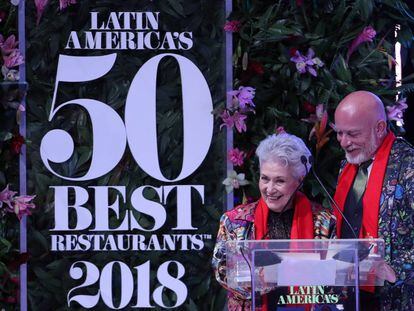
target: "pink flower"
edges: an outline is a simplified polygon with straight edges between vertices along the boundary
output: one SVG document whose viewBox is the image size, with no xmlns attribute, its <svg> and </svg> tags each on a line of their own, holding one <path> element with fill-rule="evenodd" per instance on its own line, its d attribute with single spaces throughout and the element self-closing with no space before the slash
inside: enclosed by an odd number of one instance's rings
<svg viewBox="0 0 414 311">
<path fill-rule="evenodd" d="M 227 21 L 223 27 L 226 32 L 239 32 L 241 27 L 241 22 L 236 20 L 232 20 L 234 21 Z"/>
<path fill-rule="evenodd" d="M 34 0 L 35 3 L 37 16 L 36 22 L 37 26 L 39 23 L 44 10 L 49 1 L 50 0 Z"/>
<path fill-rule="evenodd" d="M 323 133 L 325 131 L 328 119 L 328 114 L 323 104 L 318 104 L 316 107 L 316 114 L 311 114 L 308 118 L 304 119 L 301 119 L 302 121 L 315 124 L 311 131 L 309 136 L 309 140 L 316 134 L 318 137 L 318 131 Z"/>
<path fill-rule="evenodd" d="M 403 117 L 404 110 L 408 108 L 408 106 L 406 103 L 406 98 L 403 98 L 401 99 L 395 103 L 395 105 L 386 107 L 388 120 L 394 120 L 401 123 L 402 126 L 404 124 Z"/>
<path fill-rule="evenodd" d="M 231 163 L 235 166 L 239 166 L 243 165 L 243 163 L 245 156 L 245 152 L 241 151 L 237 148 L 235 148 L 228 151 L 228 158 Z"/>
<path fill-rule="evenodd" d="M 228 126 L 226 127 L 231 128 L 236 127 L 237 131 L 241 133 L 242 132 L 247 130 L 246 123 L 245 125 L 245 120 L 247 116 L 237 111 L 232 115 L 231 115 L 227 110 L 222 113 L 221 117 L 224 123 L 219 127 L 221 128 L 224 126 Z"/>
<path fill-rule="evenodd" d="M 234 124 L 236 128 L 239 133 L 245 132 L 247 131 L 247 127 L 245 121 L 245 120 L 247 117 L 247 116 L 237 111 L 233 114 Z"/>
<path fill-rule="evenodd" d="M 11 68 L 15 67 L 24 63 L 24 59 L 23 57 L 17 49 L 16 49 L 12 51 L 10 55 L 4 56 L 3 57 L 4 62 L 4 66 L 10 69 Z"/>
<path fill-rule="evenodd" d="M 9 54 L 15 50 L 18 44 L 18 41 L 15 40 L 15 36 L 13 35 L 9 36 L 5 41 L 4 38 L 0 33 L 0 48 L 2 52 L 4 55 L 8 55 Z"/>
<path fill-rule="evenodd" d="M 59 0 L 60 6 L 60 10 L 62 10 L 71 5 L 72 4 L 76 4 L 76 0 Z"/>
<path fill-rule="evenodd" d="M 255 94 L 255 89 L 251 87 L 247 86 L 249 87 L 240 86 L 238 90 L 234 90 L 227 93 L 232 96 L 233 96 L 234 99 L 238 101 L 238 106 L 243 110 L 251 111 L 250 110 L 248 106 L 252 107 L 256 107 L 255 106 L 252 100 L 254 98 Z"/>
<path fill-rule="evenodd" d="M 369 26 L 368 26 L 363 29 L 363 30 L 352 42 L 349 48 L 348 47 L 347 58 L 347 63 L 349 59 L 349 58 L 358 47 L 360 45 L 365 42 L 372 42 L 375 36 L 376 36 L 376 32 L 373 27 Z"/>
<path fill-rule="evenodd" d="M 23 195 L 21 196 L 15 197 L 13 201 L 13 212 L 15 213 L 19 220 L 21 220 L 22 216 L 25 215 L 31 215 L 30 209 L 34 209 L 36 207 L 34 203 L 30 202 L 35 198 L 35 196 Z"/>
<path fill-rule="evenodd" d="M 232 115 L 229 114 L 229 111 L 225 110 L 221 115 L 220 117 L 221 117 L 224 123 L 220 125 L 220 130 L 223 126 L 227 126 L 229 128 L 237 127 L 236 128 L 239 133 L 247 131 L 247 127 L 245 123 L 245 118 L 246 120 L 247 116 L 237 111 Z"/>
<path fill-rule="evenodd" d="M 308 123 L 315 123 L 320 122 L 325 112 L 325 108 L 323 104 L 318 104 L 315 109 L 315 113 L 311 113 L 308 118 L 305 118 L 301 119 L 301 120 Z"/>
<path fill-rule="evenodd" d="M 230 114 L 228 110 L 224 110 L 220 116 L 223 122 L 220 126 L 220 129 L 225 126 L 229 128 L 232 128 L 234 126 L 234 122 L 233 118 Z"/>
<path fill-rule="evenodd" d="M 318 120 L 322 120 L 322 119 L 327 112 L 326 113 L 325 106 L 322 104 L 318 104 L 316 107 L 316 115 L 318 119 Z"/>
<path fill-rule="evenodd" d="M 275 129 L 276 134 L 286 133 L 286 131 L 284 127 L 282 126 L 280 126 Z"/>
<path fill-rule="evenodd" d="M 0 193 L 0 209 L 3 205 L 3 203 L 7 204 L 9 209 L 12 209 L 12 202 L 16 193 L 17 192 L 11 191 L 9 189 L 9 185 L 7 185 L 5 189 L 3 189 Z"/>
</svg>

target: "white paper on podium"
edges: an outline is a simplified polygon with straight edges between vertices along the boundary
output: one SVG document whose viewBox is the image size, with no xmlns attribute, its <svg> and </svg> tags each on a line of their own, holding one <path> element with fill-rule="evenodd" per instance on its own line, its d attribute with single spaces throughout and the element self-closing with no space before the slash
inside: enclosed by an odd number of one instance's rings
<svg viewBox="0 0 414 311">
<path fill-rule="evenodd" d="M 309 285 L 322 286 L 335 285 L 336 271 L 336 260 L 325 260 L 303 259 L 286 259 L 277 265 L 277 282 L 278 286 L 285 286 L 296 285 L 300 286 Z"/>
<path fill-rule="evenodd" d="M 281 252 L 283 253 L 277 253 L 277 254 L 283 261 L 290 260 L 305 260 L 303 259 L 312 260 L 320 260 L 320 254 L 318 253 L 294 253 L 285 252 L 287 253 Z M 275 264 L 273 265 L 265 266 L 263 269 L 263 274 L 264 280 L 266 283 L 270 283 L 277 284 L 278 282 L 278 270 L 279 264 Z"/>
</svg>

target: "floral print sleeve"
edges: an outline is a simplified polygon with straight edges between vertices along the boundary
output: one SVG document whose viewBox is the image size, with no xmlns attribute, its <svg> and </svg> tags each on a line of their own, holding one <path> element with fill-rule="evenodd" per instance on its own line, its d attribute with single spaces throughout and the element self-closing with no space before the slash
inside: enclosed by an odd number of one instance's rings
<svg viewBox="0 0 414 311">
<path fill-rule="evenodd" d="M 396 229 L 395 242 L 393 243 L 399 244 L 400 251 L 398 256 L 394 256 L 391 263 L 397 275 L 397 279 L 403 282 L 410 277 L 414 277 L 413 272 L 414 274 L 414 250 L 413 246 L 414 236 L 414 156 L 411 155 L 403 159 L 401 172 L 403 176 L 401 179 L 401 188 L 398 183 L 395 190 L 394 199 L 401 202 L 397 205 L 398 209 L 398 214 L 396 219 L 399 219 Z"/>
<path fill-rule="evenodd" d="M 414 150 L 408 143 L 401 139 L 397 139 L 390 154 L 386 175 L 384 181 L 380 203 L 379 236 L 385 240 L 385 260 L 389 263 L 396 273 L 397 278 L 397 282 L 393 284 L 385 282 L 384 287 L 380 289 L 380 294 L 382 303 L 381 310 L 411 310 L 414 302 L 414 288 L 413 284 L 414 276 Z"/>
<path fill-rule="evenodd" d="M 227 283 L 226 266 L 226 247 L 225 245 L 226 241 L 235 239 L 235 236 L 230 231 L 232 227 L 232 224 L 226 212 L 222 216 L 220 220 L 220 224 L 215 247 L 214 249 L 212 263 L 216 278 L 219 283 L 225 288 L 231 292 L 235 296 L 239 298 L 244 300 L 249 299 L 251 295 L 249 288 L 230 288 Z"/>
</svg>

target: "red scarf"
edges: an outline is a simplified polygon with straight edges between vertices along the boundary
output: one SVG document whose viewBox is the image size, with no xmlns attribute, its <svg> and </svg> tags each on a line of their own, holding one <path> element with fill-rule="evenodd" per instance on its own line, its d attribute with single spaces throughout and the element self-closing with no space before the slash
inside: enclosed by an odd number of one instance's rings
<svg viewBox="0 0 414 311">
<path fill-rule="evenodd" d="M 292 226 L 290 234 L 290 239 L 314 239 L 314 227 L 312 209 L 311 201 L 301 192 L 296 192 L 293 202 L 294 212 Z M 262 197 L 258 203 L 255 213 L 254 223 L 255 227 L 255 239 L 260 240 L 264 238 L 268 231 L 267 223 L 268 221 L 269 209 Z M 267 294 L 262 297 L 262 306 L 261 311 L 267 311 Z M 306 310 L 310 310 L 310 306 L 305 305 Z"/>
<path fill-rule="evenodd" d="M 363 218 L 359 238 L 378 238 L 378 227 L 380 200 L 383 182 L 387 166 L 389 155 L 393 144 L 396 138 L 392 132 L 389 132 L 381 145 L 375 155 L 370 174 L 367 182 L 367 186 L 362 200 L 363 210 Z M 353 164 L 347 163 L 338 179 L 338 185 L 335 193 L 334 198 L 341 210 L 343 212 L 345 203 L 348 193 L 352 186 L 353 182 L 358 170 L 358 166 Z M 335 210 L 335 215 L 337 219 L 337 237 L 340 238 L 343 219 L 339 212 Z"/>
<path fill-rule="evenodd" d="M 314 227 L 312 210 L 311 203 L 304 194 L 300 192 L 296 192 L 293 202 L 294 208 L 294 213 L 292 226 L 290 235 L 290 239 L 314 239 Z M 262 197 L 258 203 L 255 213 L 254 223 L 255 227 L 255 239 L 260 240 L 265 236 L 268 231 L 267 225 L 269 212 L 269 209 Z"/>
</svg>

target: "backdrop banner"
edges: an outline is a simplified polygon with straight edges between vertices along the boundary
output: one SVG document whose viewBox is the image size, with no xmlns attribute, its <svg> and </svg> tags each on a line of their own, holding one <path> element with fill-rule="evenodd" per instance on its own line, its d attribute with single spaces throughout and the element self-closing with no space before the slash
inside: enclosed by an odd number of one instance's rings
<svg viewBox="0 0 414 311">
<path fill-rule="evenodd" d="M 27 97 L 28 177 L 28 192 L 36 195 L 37 211 L 27 221 L 28 246 L 31 257 L 28 264 L 28 308 L 32 310 L 95 309 L 175 308 L 191 310 L 217 309 L 222 303 L 222 292 L 213 280 L 210 262 L 220 215 L 224 208 L 224 189 L 221 182 L 225 177 L 226 152 L 225 135 L 214 122 L 213 110 L 225 102 L 224 1 L 185 0 L 143 1 L 67 1 L 67 7 L 59 7 L 59 1 L 51 1 L 36 11 L 34 0 L 26 3 L 26 69 L 29 88 Z"/>
</svg>

